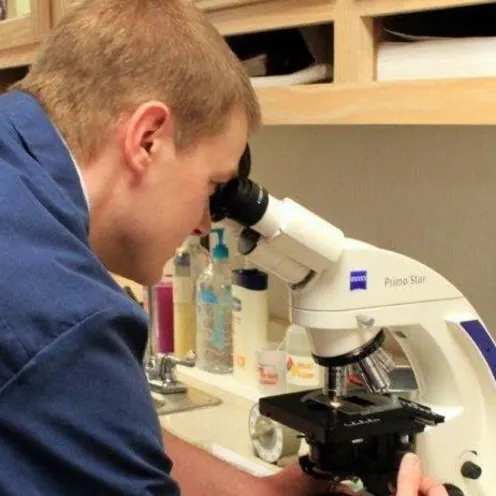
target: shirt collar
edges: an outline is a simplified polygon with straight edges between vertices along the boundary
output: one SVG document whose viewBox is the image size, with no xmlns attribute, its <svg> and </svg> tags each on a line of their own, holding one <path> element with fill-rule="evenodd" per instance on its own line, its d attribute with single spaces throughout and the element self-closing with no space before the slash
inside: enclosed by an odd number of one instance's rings
<svg viewBox="0 0 496 496">
<path fill-rule="evenodd" d="M 90 202 L 86 184 L 81 169 L 78 164 L 71 150 L 63 136 L 57 126 L 52 123 L 59 137 L 63 143 L 67 151 L 71 158 L 73 164 L 78 175 L 80 183 L 86 203 L 88 210 L 90 210 Z"/>
</svg>

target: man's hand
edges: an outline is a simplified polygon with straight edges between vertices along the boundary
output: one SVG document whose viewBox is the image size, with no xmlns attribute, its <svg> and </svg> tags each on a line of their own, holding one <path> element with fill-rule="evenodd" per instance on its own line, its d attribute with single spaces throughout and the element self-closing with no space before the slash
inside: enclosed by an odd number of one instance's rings
<svg viewBox="0 0 496 496">
<path fill-rule="evenodd" d="M 440 484 L 427 477 L 422 475 L 420 461 L 417 455 L 408 452 L 402 459 L 398 476 L 397 485 L 397 491 L 396 496 L 448 496 L 446 489 Z"/>
<path fill-rule="evenodd" d="M 446 490 L 442 485 L 427 477 L 422 475 L 420 461 L 417 455 L 410 453 L 403 457 L 398 475 L 396 496 L 449 496 Z M 329 486 L 324 482 L 311 478 L 304 474 L 297 463 L 286 468 L 278 474 L 267 478 L 267 483 L 270 479 L 270 490 L 263 494 L 278 495 L 292 494 L 300 496 L 309 496 L 317 494 L 334 494 L 326 492 Z M 349 488 L 343 485 L 338 487 L 334 487 L 335 494 L 352 495 L 356 494 Z"/>
<path fill-rule="evenodd" d="M 345 485 L 334 486 L 335 493 L 329 493 L 330 482 L 327 480 L 322 480 L 311 477 L 304 473 L 297 462 L 288 466 L 275 475 L 264 478 L 268 489 L 265 494 L 273 496 L 284 496 L 288 495 L 301 496 L 331 495 L 336 493 L 353 496 L 355 493 Z"/>
</svg>

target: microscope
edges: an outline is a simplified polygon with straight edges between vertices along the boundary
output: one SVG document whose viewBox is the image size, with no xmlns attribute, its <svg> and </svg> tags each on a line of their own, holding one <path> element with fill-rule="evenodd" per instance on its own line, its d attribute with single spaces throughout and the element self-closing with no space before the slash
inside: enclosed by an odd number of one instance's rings
<svg viewBox="0 0 496 496">
<path fill-rule="evenodd" d="M 406 256 L 345 237 L 342 231 L 290 199 L 278 200 L 248 178 L 250 170 L 250 154 L 248 146 L 240 162 L 238 177 L 218 188 L 210 202 L 212 220 L 225 222 L 238 229 L 238 250 L 262 268 L 285 281 L 289 289 L 292 321 L 306 328 L 314 360 L 325 369 L 325 381 L 322 389 L 261 398 L 259 405 L 261 414 L 300 433 L 309 444 L 309 454 L 299 459 L 302 469 L 312 476 L 337 481 L 360 479 L 368 492 L 378 496 L 387 496 L 393 492 L 401 457 L 411 450 L 421 457 L 424 473 L 443 483 L 450 496 L 492 496 L 496 490 L 496 380 L 496 344 L 475 310 L 463 295 L 447 280 L 430 268 Z M 418 387 L 416 401 L 389 392 L 391 382 L 388 373 L 396 366 L 383 346 L 386 334 L 398 342 L 412 368 Z M 361 387 L 349 390 L 347 377 L 360 376 Z"/>
</svg>

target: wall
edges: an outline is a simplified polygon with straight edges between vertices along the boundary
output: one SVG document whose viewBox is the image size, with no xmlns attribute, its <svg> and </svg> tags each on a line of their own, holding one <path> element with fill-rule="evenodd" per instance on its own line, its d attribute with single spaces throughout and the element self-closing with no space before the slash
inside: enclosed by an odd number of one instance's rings
<svg viewBox="0 0 496 496">
<path fill-rule="evenodd" d="M 424 262 L 452 281 L 469 299 L 494 333 L 496 329 L 496 235 L 495 213 L 496 169 L 493 164 L 496 153 L 496 131 L 489 127 L 322 127 L 267 127 L 251 140 L 253 156 L 253 178 L 266 186 L 273 195 L 279 197 L 289 196 L 341 228 L 347 236 L 357 238 L 385 248 L 396 250 Z M 272 279 L 270 301 L 272 314 L 287 317 L 287 297 L 283 284 Z"/>
</svg>

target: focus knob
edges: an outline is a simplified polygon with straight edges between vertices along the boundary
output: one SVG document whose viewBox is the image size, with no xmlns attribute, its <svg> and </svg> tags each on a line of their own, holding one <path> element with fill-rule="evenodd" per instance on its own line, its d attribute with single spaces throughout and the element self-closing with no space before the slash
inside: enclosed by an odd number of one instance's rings
<svg viewBox="0 0 496 496">
<path fill-rule="evenodd" d="M 481 467 L 474 463 L 470 461 L 466 461 L 462 466 L 461 471 L 461 473 L 464 478 L 476 480 L 477 479 L 482 475 L 482 471 Z"/>
<path fill-rule="evenodd" d="M 446 483 L 448 484 L 444 484 L 444 486 L 448 494 L 448 496 L 464 496 L 464 494 L 462 490 L 461 490 L 456 486 L 452 484 Z"/>
</svg>

